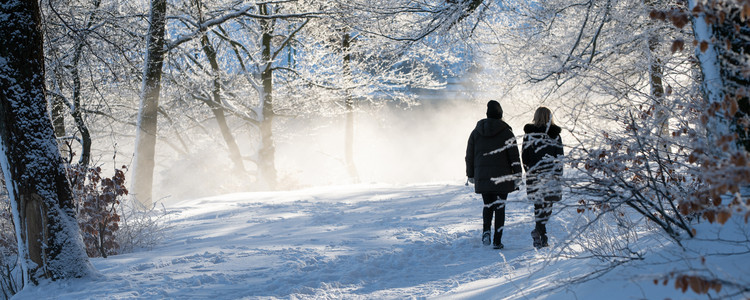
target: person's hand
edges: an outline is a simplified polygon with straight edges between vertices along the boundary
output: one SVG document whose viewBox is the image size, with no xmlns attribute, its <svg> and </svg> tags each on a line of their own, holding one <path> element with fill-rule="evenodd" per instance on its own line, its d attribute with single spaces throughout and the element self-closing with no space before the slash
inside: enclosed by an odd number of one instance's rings
<svg viewBox="0 0 750 300">
<path fill-rule="evenodd" d="M 468 178 L 468 182 L 472 184 L 474 184 L 475 183 L 474 178 Z"/>
</svg>

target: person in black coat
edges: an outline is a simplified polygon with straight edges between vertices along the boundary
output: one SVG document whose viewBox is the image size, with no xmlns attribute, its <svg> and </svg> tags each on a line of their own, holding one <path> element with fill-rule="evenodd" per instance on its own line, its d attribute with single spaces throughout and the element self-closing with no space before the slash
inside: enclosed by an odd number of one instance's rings
<svg viewBox="0 0 750 300">
<path fill-rule="evenodd" d="M 561 128 L 555 125 L 552 119 L 551 112 L 547 107 L 539 107 L 535 113 L 533 123 L 525 125 L 522 152 L 522 158 L 526 173 L 527 195 L 534 204 L 535 228 L 531 233 L 533 240 L 533 245 L 537 248 L 548 247 L 548 240 L 546 226 L 552 211 L 552 204 L 560 200 L 562 196 L 562 187 L 558 179 L 563 175 L 562 159 L 564 155 L 563 144 L 560 136 Z"/>
<path fill-rule="evenodd" d="M 502 108 L 497 101 L 492 100 L 487 103 L 487 118 L 479 121 L 469 137 L 466 153 L 466 173 L 469 182 L 473 183 L 475 187 L 475 192 L 481 194 L 484 202 L 483 215 L 483 228 L 482 241 L 484 245 L 489 245 L 492 239 L 495 249 L 502 249 L 503 245 L 501 242 L 505 218 L 505 202 L 508 194 L 516 189 L 522 171 L 517 144 L 511 127 L 502 120 Z M 493 213 L 495 217 L 495 228 L 494 237 L 490 238 Z"/>
</svg>

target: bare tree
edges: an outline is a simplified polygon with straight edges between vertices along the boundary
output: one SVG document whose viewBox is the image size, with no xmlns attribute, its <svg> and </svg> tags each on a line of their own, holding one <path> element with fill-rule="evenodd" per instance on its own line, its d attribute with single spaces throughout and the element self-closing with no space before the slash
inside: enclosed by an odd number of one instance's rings
<svg viewBox="0 0 750 300">
<path fill-rule="evenodd" d="M 135 122 L 136 106 L 130 99 L 137 94 L 141 81 L 143 57 L 131 49 L 138 49 L 143 42 L 144 16 L 137 8 L 127 4 L 104 0 L 68 2 L 53 0 L 40 1 L 44 22 L 47 83 L 47 92 L 50 97 L 51 114 L 56 134 L 63 148 L 63 154 L 71 164 L 77 163 L 84 171 L 90 163 L 98 160 L 102 150 L 111 147 L 116 149 L 114 145 L 101 137 L 114 136 L 127 138 Z"/>
<path fill-rule="evenodd" d="M 146 208 L 150 208 L 152 204 L 152 195 L 155 151 L 157 132 L 157 118 L 159 103 L 159 96 L 161 89 L 162 68 L 165 54 L 165 35 L 167 0 L 151 0 L 151 6 L 150 23 L 148 35 L 148 42 L 146 48 L 147 57 L 145 62 L 138 123 L 132 181 L 132 193 L 139 202 Z"/>
<path fill-rule="evenodd" d="M 274 87 L 273 74 L 273 62 L 276 56 L 280 51 L 274 51 L 272 41 L 275 22 L 269 19 L 260 19 L 261 35 L 260 48 L 261 46 L 261 71 L 260 78 L 262 89 L 260 92 L 261 104 L 260 145 L 258 153 L 259 157 L 258 160 L 260 177 L 271 190 L 275 189 L 277 184 L 277 172 L 275 164 L 275 146 L 273 138 L 273 123 L 276 113 L 274 109 L 273 92 Z M 267 3 L 259 4 L 258 12 L 261 16 L 270 16 L 273 12 L 273 6 Z"/>
<path fill-rule="evenodd" d="M 390 103 L 406 108 L 418 104 L 417 89 L 438 89 L 444 87 L 446 77 L 452 74 L 444 66 L 458 59 L 458 55 L 445 47 L 453 41 L 439 42 L 426 38 L 419 40 L 404 40 L 372 33 L 359 28 L 376 28 L 375 18 L 385 18 L 381 13 L 368 10 L 369 6 L 358 6 L 348 0 L 326 4 L 326 14 L 311 20 L 311 24 L 304 28 L 293 45 L 294 51 L 294 65 L 278 67 L 279 77 L 292 84 L 285 84 L 279 89 L 282 95 L 296 95 L 281 103 L 286 107 L 282 111 L 293 111 L 298 115 L 344 115 L 342 163 L 352 182 L 358 182 L 358 172 L 354 162 L 355 114 L 370 109 L 376 110 Z M 405 35 L 420 29 L 402 25 L 401 31 L 392 33 Z M 404 16 L 408 20 L 399 20 L 394 13 L 390 22 L 407 22 L 418 17 L 417 12 L 412 16 Z"/>
<path fill-rule="evenodd" d="M 201 46 L 211 68 L 213 79 L 213 88 L 211 94 L 211 98 L 205 101 L 210 108 L 219 126 L 220 131 L 229 150 L 230 157 L 234 163 L 236 170 L 241 173 L 245 173 L 245 168 L 239 147 L 228 125 L 222 98 L 221 71 L 217 56 L 217 52 L 215 48 L 212 44 L 204 29 L 203 35 L 200 39 Z M 200 23 L 205 22 L 202 12 L 202 1 L 198 0 L 196 4 L 198 12 L 198 19 Z"/>
<path fill-rule="evenodd" d="M 40 11 L 38 1 L 13 1 L 2 6 L 0 13 L 8 18 L 0 26 L 0 31 L 8 40 L 0 46 L 0 68 L 3 74 L 0 78 L 0 134 L 3 150 L 1 162 L 11 201 L 18 244 L 19 260 L 25 282 L 36 283 L 43 278 L 58 279 L 87 276 L 94 271 L 87 258 L 75 219 L 72 191 L 68 182 L 46 106 L 44 58 Z"/>
<path fill-rule="evenodd" d="M 354 183 L 359 183 L 359 177 L 354 160 L 354 112 L 355 114 L 354 100 L 349 90 L 346 91 L 345 105 L 346 109 L 345 148 L 345 161 L 349 175 L 352 179 Z M 351 86 L 351 82 L 353 75 L 351 67 L 351 44 L 353 40 L 348 32 L 342 35 L 343 65 L 343 73 L 347 80 L 348 81 L 346 85 Z"/>
</svg>

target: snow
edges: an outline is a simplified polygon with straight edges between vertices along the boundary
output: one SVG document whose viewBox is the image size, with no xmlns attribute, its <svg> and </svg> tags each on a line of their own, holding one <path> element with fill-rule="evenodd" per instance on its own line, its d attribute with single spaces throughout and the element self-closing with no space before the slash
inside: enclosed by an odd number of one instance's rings
<svg viewBox="0 0 750 300">
<path fill-rule="evenodd" d="M 406 185 L 369 184 L 325 187 L 285 192 L 240 193 L 167 203 L 166 240 L 153 249 L 91 260 L 102 276 L 44 283 L 26 288 L 13 299 L 316 299 L 324 298 L 371 299 L 433 298 L 442 299 L 600 299 L 605 298 L 626 299 L 703 298 L 689 291 L 685 294 L 675 289 L 673 283 L 654 285 L 654 279 L 663 279 L 668 272 L 701 265 L 701 257 L 725 278 L 740 280 L 749 276 L 750 254 L 712 256 L 711 252 L 749 252 L 747 243 L 717 249 L 714 238 L 730 239 L 749 235 L 747 225 L 735 219 L 722 228 L 700 223 L 699 232 L 703 239 L 685 241 L 687 252 L 663 236 L 651 231 L 639 232 L 640 240 L 634 250 L 644 253 L 644 259 L 624 264 L 582 283 L 569 282 L 603 267 L 602 261 L 584 255 L 576 256 L 563 255 L 569 229 L 579 216 L 574 209 L 558 205 L 548 227 L 551 247 L 539 250 L 533 249 L 530 234 L 533 225 L 530 206 L 523 192 L 512 193 L 509 198 L 503 242 L 507 248 L 494 250 L 480 243 L 482 196 L 473 193 L 473 187 L 457 183 L 431 183 Z"/>
<path fill-rule="evenodd" d="M 17 182 L 13 181 L 11 175 L 10 166 L 7 154 L 7 148 L 4 141 L 0 137 L 0 165 L 4 178 L 4 183 L 12 183 L 10 184 L 4 184 L 7 190 L 9 197 L 9 201 L 12 212 L 20 211 L 18 207 L 18 204 L 15 198 L 18 190 Z M 21 253 L 24 257 L 28 252 L 27 247 L 20 235 L 16 235 L 17 245 L 17 253 Z M 21 223 L 19 214 L 13 212 L 12 215 L 15 232 L 21 232 Z M 18 263 L 21 269 L 22 274 L 28 274 L 29 266 L 26 259 L 22 259 L 18 258 Z"/>
</svg>

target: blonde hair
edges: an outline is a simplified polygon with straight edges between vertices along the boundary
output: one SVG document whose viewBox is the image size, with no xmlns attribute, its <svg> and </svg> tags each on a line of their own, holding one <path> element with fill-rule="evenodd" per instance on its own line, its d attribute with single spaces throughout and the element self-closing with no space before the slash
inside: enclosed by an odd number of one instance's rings
<svg viewBox="0 0 750 300">
<path fill-rule="evenodd" d="M 538 127 L 546 127 L 552 125 L 554 125 L 554 121 L 552 120 L 552 116 L 551 111 L 547 108 L 542 106 L 538 108 L 535 112 L 533 119 L 533 124 Z"/>
</svg>

